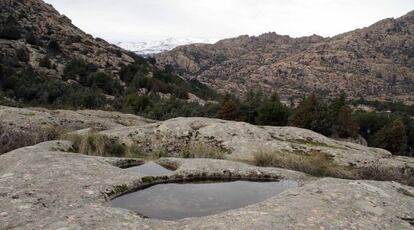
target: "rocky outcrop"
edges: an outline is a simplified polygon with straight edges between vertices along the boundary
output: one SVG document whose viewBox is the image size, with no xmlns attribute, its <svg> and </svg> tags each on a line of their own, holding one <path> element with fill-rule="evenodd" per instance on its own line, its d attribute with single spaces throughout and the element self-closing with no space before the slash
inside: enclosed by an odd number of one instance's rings
<svg viewBox="0 0 414 230">
<path fill-rule="evenodd" d="M 15 130 L 26 130 L 35 132 L 42 128 L 50 128 L 52 127 L 67 131 L 73 131 L 88 128 L 93 128 L 100 130 L 131 126 L 137 126 L 155 122 L 155 121 L 138 116 L 116 112 L 111 112 L 96 110 L 80 110 L 76 111 L 66 110 L 51 110 L 40 108 L 18 108 L 2 106 L 0 104 L 0 124 L 1 124 Z"/>
<path fill-rule="evenodd" d="M 109 198 L 140 187 L 148 180 L 138 173 L 126 171 L 114 166 L 101 158 L 87 156 L 66 152 L 70 143 L 57 141 L 20 149 L 0 156 L 0 190 L 1 216 L 0 229 L 80 229 L 212 229 L 238 229 L 242 228 L 277 229 L 328 229 L 332 228 L 373 229 L 412 229 L 414 208 L 414 189 L 394 182 L 354 181 L 330 178 L 316 179 L 297 172 L 274 168 L 258 168 L 239 163 L 221 160 L 195 159 L 197 160 L 161 159 L 160 163 L 174 163 L 178 168 L 173 175 L 160 178 L 154 177 L 152 183 L 171 180 L 197 179 L 199 175 L 213 175 L 225 178 L 229 175 L 254 178 L 263 177 L 278 179 L 290 179 L 299 182 L 299 187 L 290 189 L 262 202 L 245 207 L 205 217 L 184 219 L 175 221 L 164 221 L 153 219 L 145 219 L 128 210 L 109 207 Z"/>
<path fill-rule="evenodd" d="M 2 0 L 0 3 L 0 52 L 8 58 L 20 57 L 22 62 L 28 63 L 38 73 L 55 78 L 62 75 L 64 66 L 70 59 L 81 59 L 94 64 L 101 69 L 116 74 L 122 64 L 128 64 L 134 62 L 133 55 L 126 51 L 101 39 L 90 36 L 72 24 L 70 19 L 56 11 L 50 4 L 46 4 L 41 0 Z M 50 60 L 50 66 L 41 65 L 42 60 L 46 58 Z"/>
<path fill-rule="evenodd" d="M 69 132 L 80 130 L 102 130 L 120 127 L 132 126 L 148 124 L 154 121 L 137 116 L 114 112 L 110 112 L 95 110 L 80 110 L 76 111 L 64 110 L 50 110 L 39 108 L 19 108 L 0 106 L 0 155 L 14 149 L 39 143 L 44 141 L 57 139 Z"/>
<path fill-rule="evenodd" d="M 310 37 L 294 38 L 270 33 L 255 37 L 244 36 L 220 41 L 213 45 L 205 44 L 198 44 L 179 47 L 169 52 L 156 55 L 157 62 L 162 65 L 172 65 L 179 73 L 188 78 L 196 78 L 224 92 L 237 92 L 241 94 L 252 88 L 261 88 L 268 92 L 277 90 L 284 99 L 299 98 L 304 94 L 315 92 L 325 95 L 333 96 L 344 90 L 352 97 L 364 97 L 368 99 L 378 99 L 397 98 L 409 101 L 414 101 L 412 93 L 414 89 L 414 77 L 413 73 L 414 59 L 413 49 L 414 43 L 414 11 L 400 18 L 383 20 L 369 27 L 342 34 L 331 38 L 323 38 L 315 35 Z"/>
<path fill-rule="evenodd" d="M 166 150 L 170 156 L 177 156 L 179 152 L 191 145 L 201 144 L 228 152 L 225 157 L 231 160 L 252 161 L 255 153 L 262 150 L 276 153 L 281 152 L 288 152 L 305 154 L 317 152 L 325 153 L 333 157 L 334 161 L 340 165 L 361 167 L 379 164 L 392 167 L 414 169 L 414 158 L 392 156 L 390 152 L 382 149 L 372 148 L 349 142 L 335 140 L 309 130 L 292 127 L 257 126 L 242 122 L 226 121 L 217 119 L 201 118 L 177 118 L 164 121 L 156 121 L 133 115 L 95 110 L 80 110 L 76 111 L 64 110 L 50 110 L 39 108 L 19 108 L 0 106 L 0 125 L 10 130 L 31 134 L 38 134 L 43 130 L 52 128 L 60 134 L 76 131 L 80 134 L 90 131 L 91 128 L 112 139 L 128 145 L 135 145 L 144 153 L 149 153 L 160 150 Z"/>
<path fill-rule="evenodd" d="M 200 118 L 178 118 L 142 126 L 118 128 L 104 131 L 100 133 L 117 139 L 127 144 L 137 144 L 146 152 L 164 148 L 170 153 L 176 153 L 189 144 L 192 144 L 200 142 L 227 150 L 230 154 L 226 155 L 228 159 L 239 160 L 252 160 L 254 153 L 261 150 L 279 152 L 297 152 L 295 153 L 323 152 L 333 156 L 336 162 L 342 165 L 362 166 L 371 164 L 381 159 L 392 159 L 391 153 L 385 150 L 368 147 L 352 143 L 334 140 L 308 130 L 292 127 L 284 127 L 256 126 L 241 122 L 225 121 L 216 119 Z"/>
</svg>

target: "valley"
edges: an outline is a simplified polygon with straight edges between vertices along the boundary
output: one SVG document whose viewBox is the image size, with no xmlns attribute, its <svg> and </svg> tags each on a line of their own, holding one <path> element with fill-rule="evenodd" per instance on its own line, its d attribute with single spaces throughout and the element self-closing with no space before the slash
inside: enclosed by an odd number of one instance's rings
<svg viewBox="0 0 414 230">
<path fill-rule="evenodd" d="M 414 229 L 414 11 L 396 19 L 385 19 L 370 26 L 330 37 L 315 35 L 295 38 L 270 32 L 257 36 L 242 36 L 216 41 L 192 39 L 172 39 L 151 43 L 111 43 L 83 31 L 51 5 L 41 0 L 0 0 L 0 229 Z M 178 10 L 178 4 L 167 12 Z M 143 6 L 154 6 L 147 2 Z"/>
</svg>

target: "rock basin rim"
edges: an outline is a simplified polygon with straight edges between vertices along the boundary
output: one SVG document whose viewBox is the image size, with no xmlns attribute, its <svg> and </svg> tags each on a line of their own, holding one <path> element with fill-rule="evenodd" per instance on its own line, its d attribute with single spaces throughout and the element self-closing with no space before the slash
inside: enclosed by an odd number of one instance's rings
<svg viewBox="0 0 414 230">
<path fill-rule="evenodd" d="M 249 177 L 245 177 L 237 175 L 233 177 L 215 176 L 196 176 L 190 179 L 184 178 L 180 179 L 176 179 L 177 175 L 172 175 L 170 176 L 144 176 L 142 179 L 142 183 L 138 183 L 134 186 L 127 189 L 123 191 L 115 192 L 114 190 L 109 194 L 107 194 L 106 200 L 110 201 L 127 194 L 137 192 L 148 188 L 153 186 L 165 184 L 197 184 L 218 183 L 222 183 L 239 181 L 250 182 L 273 182 L 292 181 L 296 182 L 300 187 L 301 183 L 291 179 L 275 178 L 269 177 L 267 174 L 262 177 L 257 176 Z M 114 188 L 121 187 L 124 185 L 119 185 Z M 148 180 L 152 182 L 144 182 Z"/>
</svg>

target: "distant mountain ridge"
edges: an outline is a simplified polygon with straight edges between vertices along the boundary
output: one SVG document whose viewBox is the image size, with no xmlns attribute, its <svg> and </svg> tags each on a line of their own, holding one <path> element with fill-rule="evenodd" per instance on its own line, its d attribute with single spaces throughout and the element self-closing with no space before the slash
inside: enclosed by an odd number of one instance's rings
<svg viewBox="0 0 414 230">
<path fill-rule="evenodd" d="M 185 38 L 168 38 L 168 39 L 156 41 L 131 42 L 115 42 L 116 45 L 126 50 L 128 50 L 142 56 L 146 56 L 163 52 L 171 50 L 179 46 L 193 44 L 195 43 L 212 44 L 218 41 L 218 39 L 207 39 Z"/>
<path fill-rule="evenodd" d="M 235 92 L 241 95 L 251 89 L 262 89 L 267 92 L 278 91 L 283 98 L 299 98 L 314 91 L 325 96 L 334 96 L 344 89 L 350 97 L 363 97 L 369 99 L 397 99 L 414 102 L 414 11 L 402 17 L 395 19 L 385 19 L 371 26 L 346 33 L 330 38 L 325 38 L 315 35 L 307 37 L 296 38 L 270 33 L 255 37 L 245 36 L 222 40 L 214 44 L 196 44 L 178 47 L 171 51 L 154 55 L 159 65 L 171 65 L 181 75 L 188 78 L 196 78 L 223 92 Z"/>
</svg>

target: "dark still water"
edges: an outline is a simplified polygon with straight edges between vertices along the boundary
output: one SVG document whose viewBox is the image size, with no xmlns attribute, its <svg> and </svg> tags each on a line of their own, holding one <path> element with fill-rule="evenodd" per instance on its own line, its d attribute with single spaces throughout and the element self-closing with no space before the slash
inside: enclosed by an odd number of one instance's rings
<svg viewBox="0 0 414 230">
<path fill-rule="evenodd" d="M 285 180 L 277 182 L 262 182 L 240 181 L 213 183 L 198 183 L 178 184 L 174 183 L 157 185 L 132 193 L 119 197 L 111 201 L 111 206 L 113 207 L 129 209 L 147 217 L 166 220 L 174 220 L 189 217 L 199 217 L 219 213 L 231 209 L 235 209 L 263 201 L 289 188 L 297 187 L 297 182 Z"/>
</svg>

